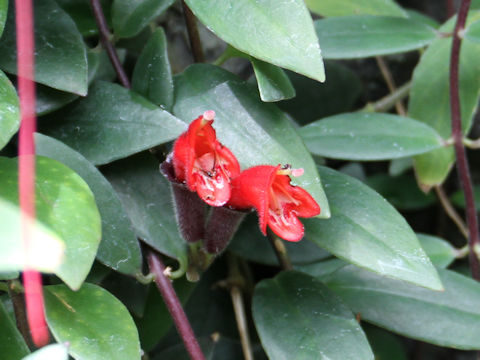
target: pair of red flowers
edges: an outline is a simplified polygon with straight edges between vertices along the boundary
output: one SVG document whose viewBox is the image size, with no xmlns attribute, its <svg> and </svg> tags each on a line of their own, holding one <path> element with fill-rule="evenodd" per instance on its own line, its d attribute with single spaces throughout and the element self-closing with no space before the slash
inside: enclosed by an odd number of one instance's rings
<svg viewBox="0 0 480 360">
<path fill-rule="evenodd" d="M 260 229 L 265 236 L 267 224 L 275 234 L 288 241 L 300 241 L 304 234 L 304 227 L 297 217 L 312 217 L 320 214 L 320 207 L 307 191 L 300 187 L 291 185 L 289 175 L 299 176 L 303 173 L 303 169 L 292 169 L 288 166 L 277 166 L 265 165 L 257 166 L 241 171 L 240 166 L 234 154 L 217 140 L 216 133 L 212 126 L 215 112 L 210 109 L 191 123 L 187 131 L 180 136 L 175 143 L 173 149 L 172 159 L 176 180 L 185 183 L 190 191 L 196 192 L 203 201 L 214 207 L 226 206 L 233 209 L 240 210 L 255 208 L 259 217 Z"/>
</svg>

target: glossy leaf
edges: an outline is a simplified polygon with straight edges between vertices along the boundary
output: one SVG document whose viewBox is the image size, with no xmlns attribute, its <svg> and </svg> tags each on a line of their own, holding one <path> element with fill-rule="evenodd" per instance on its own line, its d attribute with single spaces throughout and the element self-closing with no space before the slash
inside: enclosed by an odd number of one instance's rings
<svg viewBox="0 0 480 360">
<path fill-rule="evenodd" d="M 282 69 L 276 66 L 251 57 L 250 59 L 254 70 L 261 99 L 266 102 L 274 102 L 291 98 L 295 96 L 295 90 L 288 77 Z"/>
<path fill-rule="evenodd" d="M 414 50 L 426 46 L 436 38 L 436 31 L 429 26 L 406 18 L 374 16 L 360 16 L 338 17 L 316 20 L 314 24 L 322 49 L 324 59 L 350 59 L 399 53 Z"/>
<path fill-rule="evenodd" d="M 53 272 L 58 269 L 63 259 L 64 243 L 53 231 L 38 221 L 33 222 L 32 235 L 30 239 L 28 254 L 25 250 L 21 228 L 21 216 L 20 209 L 15 205 L 7 201 L 3 198 L 0 198 L 0 217 L 2 220 L 0 223 L 0 232 L 2 235 L 0 238 L 0 271 L 4 272 L 21 271 L 28 267 L 43 272 Z M 4 178 L 3 169 L 0 169 L 0 178 Z M 3 278 L 9 274 L 1 274 Z M 1 157 L 0 164 L 3 164 Z"/>
<path fill-rule="evenodd" d="M 65 11 L 60 8 L 54 0 L 42 0 L 34 5 L 35 41 L 35 81 L 57 89 L 85 96 L 87 92 L 87 67 L 86 48 L 82 38 L 75 24 Z M 14 6 L 9 7 L 7 22 L 3 36 L 0 40 L 0 53 L 4 55 L 0 57 L 0 68 L 13 74 L 17 73 L 15 42 Z"/>
<path fill-rule="evenodd" d="M 314 154 L 337 159 L 360 160 L 379 160 L 399 158 L 426 152 L 442 146 L 442 139 L 432 128 L 412 119 L 384 113 L 346 113 L 323 119 L 307 125 L 300 130 L 301 135 L 310 151 Z"/>
<path fill-rule="evenodd" d="M 170 184 L 159 172 L 158 163 L 149 154 L 140 154 L 133 157 L 115 163 L 103 169 L 105 175 L 117 192 L 125 210 L 129 216 L 138 237 L 160 252 L 178 260 L 182 269 L 186 266 L 186 245 L 178 231 L 171 197 Z"/>
<path fill-rule="evenodd" d="M 328 75 L 328 81 L 321 83 L 292 72 L 287 72 L 290 80 L 295 88 L 296 96 L 292 99 L 280 102 L 278 105 L 283 111 L 288 112 L 299 124 L 306 124 L 315 120 L 340 113 L 351 111 L 353 106 L 362 92 L 362 84 L 359 77 L 348 67 L 339 63 L 332 61 L 325 61 L 325 70 Z"/>
<path fill-rule="evenodd" d="M 58 342 L 69 342 L 69 354 L 77 360 L 101 360 L 105 359 L 132 360 L 141 358 L 141 351 L 136 327 L 128 311 L 120 301 L 101 287 L 91 284 L 85 283 L 77 292 L 72 291 L 63 285 L 54 285 L 45 287 L 46 318 L 51 331 Z"/>
<path fill-rule="evenodd" d="M 432 262 L 436 267 L 445 268 L 449 266 L 453 262 L 457 256 L 458 251 L 448 242 L 438 237 L 426 234 L 416 234 L 419 240 L 422 247 L 429 257 Z"/>
<path fill-rule="evenodd" d="M 352 313 L 337 296 L 330 292 L 321 282 L 310 276 L 299 272 L 292 271 L 280 273 L 276 278 L 261 281 L 256 287 L 253 299 L 253 316 L 263 347 L 270 359 L 287 359 L 294 353 L 297 360 L 323 359 L 321 360 L 336 359 L 354 360 L 373 359 L 373 354 L 364 333 Z"/>
<path fill-rule="evenodd" d="M 4 28 L 7 16 L 8 6 L 8 0 L 0 0 L 0 38 L 1 38 Z"/>
<path fill-rule="evenodd" d="M 412 9 L 407 9 L 405 10 L 407 13 L 409 18 L 414 21 L 422 23 L 436 29 L 440 27 L 440 25 L 437 20 L 436 20 L 429 16 L 419 11 Z"/>
<path fill-rule="evenodd" d="M 405 11 L 392 0 L 333 0 L 328 1 L 322 0 L 305 0 L 306 3 L 310 10 L 325 17 L 333 17 L 353 15 L 372 15 L 395 16 L 404 17 L 406 16 Z"/>
<path fill-rule="evenodd" d="M 0 149 L 2 149 L 9 141 L 12 136 L 18 131 L 20 124 L 19 101 L 14 87 L 10 81 L 4 73 L 0 70 Z"/>
<path fill-rule="evenodd" d="M 132 79 L 132 89 L 142 95 L 153 103 L 170 112 L 173 102 L 173 81 L 167 51 L 167 42 L 165 34 L 162 28 L 158 28 L 151 36 L 150 40 L 146 44 L 136 63 Z"/>
<path fill-rule="evenodd" d="M 413 74 L 413 84 L 410 93 L 408 115 L 429 125 L 437 131 L 444 139 L 448 139 L 451 135 L 449 95 L 449 68 L 451 44 L 451 37 L 436 39 L 423 54 Z M 462 114 L 462 127 L 465 134 L 470 129 L 473 115 L 477 106 L 480 89 L 480 64 L 477 60 L 480 56 L 480 44 L 464 41 L 460 53 L 459 81 L 460 107 Z M 414 158 L 415 169 L 418 182 L 426 189 L 443 182 L 447 176 L 454 162 L 454 151 L 451 147 L 436 150 Z M 442 26 L 439 31 L 448 32 L 453 30 L 453 21 L 449 21 L 446 25 Z M 474 12 L 470 17 L 470 21 L 480 18 L 480 12 Z"/>
<path fill-rule="evenodd" d="M 125 38 L 132 37 L 136 35 L 153 20 L 164 12 L 167 8 L 173 4 L 174 0 L 142 0 L 138 1 L 128 0 L 114 0 L 112 7 L 112 15 L 114 32 L 116 37 L 121 38 Z"/>
<path fill-rule="evenodd" d="M 133 275 L 140 272 L 142 263 L 139 244 L 127 215 L 114 189 L 97 168 L 93 165 L 80 154 L 59 141 L 44 135 L 35 134 L 36 153 L 59 161 L 71 168 L 81 176 L 89 186 L 93 193 L 101 216 L 102 224 L 102 240 L 98 248 L 97 259 L 114 270 Z"/>
<path fill-rule="evenodd" d="M 262 264 L 274 266 L 278 266 L 279 262 L 268 239 L 260 232 L 258 225 L 258 218 L 256 214 L 252 214 L 245 219 L 229 245 L 228 250 L 247 260 L 256 262 Z M 331 255 L 330 254 L 309 240 L 307 236 L 299 242 L 295 243 L 285 241 L 284 243 L 292 263 L 296 265 L 310 263 L 321 260 Z"/>
<path fill-rule="evenodd" d="M 369 186 L 377 192 L 396 208 L 402 210 L 416 210 L 428 207 L 436 202 L 436 196 L 432 193 L 426 194 L 420 190 L 413 176 L 402 175 L 396 177 L 392 177 L 384 173 L 380 173 L 369 177 L 365 182 Z"/>
<path fill-rule="evenodd" d="M 94 260 L 101 237 L 101 221 L 94 197 L 88 186 L 80 176 L 64 165 L 52 159 L 37 156 L 36 165 L 36 206 L 37 218 L 47 225 L 65 241 L 65 258 L 63 263 L 55 272 L 63 281 L 73 289 L 78 289 L 87 275 Z M 0 196 L 14 203 L 18 203 L 17 159 L 0 158 Z"/>
<path fill-rule="evenodd" d="M 294 269 L 318 278 L 325 276 L 332 273 L 345 266 L 349 264 L 341 259 L 334 258 L 309 264 L 301 265 L 296 265 Z"/>
<path fill-rule="evenodd" d="M 216 115 L 214 124 L 219 140 L 229 148 L 235 155 L 243 168 L 264 164 L 290 164 L 295 168 L 304 168 L 305 172 L 303 176 L 294 179 L 294 183 L 303 187 L 312 195 L 321 207 L 320 217 L 329 217 L 330 212 L 324 192 L 321 186 L 321 182 L 312 159 L 288 118 L 272 104 L 262 103 L 246 84 L 230 73 L 220 68 L 209 65 L 193 65 L 175 79 L 175 97 L 174 114 L 186 122 L 190 122 L 206 110 L 211 109 L 215 111 Z"/>
<path fill-rule="evenodd" d="M 62 344 L 53 344 L 44 347 L 25 357 L 21 360 L 68 360 L 68 354 L 67 347 Z"/>
<path fill-rule="evenodd" d="M 324 180 L 325 188 L 331 205 L 332 217 L 327 221 L 316 219 L 305 219 L 306 233 L 309 239 L 338 257 L 354 264 L 390 277 L 405 280 L 421 286 L 437 290 L 442 289 L 438 276 L 429 259 L 422 249 L 415 234 L 401 215 L 377 193 L 359 181 L 355 179 L 325 167 L 319 167 L 320 174 Z"/>
<path fill-rule="evenodd" d="M 91 36 L 98 34 L 98 28 L 96 24 L 93 12 L 89 2 L 82 0 L 56 0 L 59 6 L 66 12 L 67 12 L 72 19 L 75 23 L 79 31 L 82 35 L 86 37 Z M 99 0 L 106 19 L 108 24 L 111 18 L 110 10 L 111 0 Z"/>
<path fill-rule="evenodd" d="M 436 292 L 406 283 L 389 279 L 358 268 L 354 266 L 347 266 L 337 271 L 324 279 L 329 287 L 337 293 L 352 309 L 356 313 L 361 313 L 362 319 L 408 337 L 443 346 L 461 349 L 480 349 L 480 340 L 477 335 L 480 330 L 480 285 L 471 279 L 449 270 L 438 269 L 445 291 Z"/>
<path fill-rule="evenodd" d="M 2 360 L 18 360 L 29 353 L 29 350 L 21 334 L 17 328 L 15 323 L 10 317 L 7 311 L 4 306 L 2 301 L 0 301 L 0 353 L 2 356 Z M 6 218 L 2 217 L 2 221 Z"/>
<path fill-rule="evenodd" d="M 320 50 L 309 12 L 302 0 L 294 0 L 280 3 L 275 0 L 254 1 L 250 0 L 226 0 L 222 1 L 210 0 L 199 1 L 193 0 L 186 0 L 186 2 L 195 15 L 212 31 L 222 39 L 237 49 L 256 58 L 281 67 L 291 70 L 320 81 L 326 80 Z"/>
<path fill-rule="evenodd" d="M 185 124 L 167 112 L 159 108 L 141 96 L 116 84 L 104 82 L 97 82 L 90 89 L 88 97 L 72 104 L 55 117 L 52 121 L 46 122 L 46 126 L 41 132 L 58 139 L 79 152 L 94 164 L 104 164 L 122 158 L 149 148 L 172 140 L 186 129 Z"/>
</svg>

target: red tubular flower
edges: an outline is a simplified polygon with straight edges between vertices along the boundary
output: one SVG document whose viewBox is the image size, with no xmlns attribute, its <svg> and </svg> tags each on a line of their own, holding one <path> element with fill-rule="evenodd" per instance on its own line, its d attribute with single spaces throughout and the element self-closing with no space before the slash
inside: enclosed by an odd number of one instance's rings
<svg viewBox="0 0 480 360">
<path fill-rule="evenodd" d="M 216 137 L 216 133 L 212 126 L 215 113 L 210 110 L 201 115 L 191 123 L 187 131 L 180 136 L 175 143 L 173 149 L 173 163 L 175 175 L 178 181 L 185 182 L 188 188 L 192 191 L 196 191 L 200 197 L 208 204 L 212 206 L 222 206 L 229 200 L 231 192 L 230 185 L 230 179 L 236 176 L 240 173 L 240 167 L 238 161 L 230 150 L 219 142 Z"/>
<path fill-rule="evenodd" d="M 242 172 L 239 176 L 232 180 L 232 193 L 228 205 L 237 209 L 255 208 L 258 212 L 260 229 L 265 236 L 267 224 L 275 234 L 288 241 L 300 241 L 304 234 L 304 227 L 297 217 L 312 217 L 320 214 L 320 207 L 308 192 L 300 187 L 291 185 L 289 175 L 297 176 L 304 172 L 300 169 L 294 170 L 277 166 L 262 165 L 250 168 Z"/>
</svg>

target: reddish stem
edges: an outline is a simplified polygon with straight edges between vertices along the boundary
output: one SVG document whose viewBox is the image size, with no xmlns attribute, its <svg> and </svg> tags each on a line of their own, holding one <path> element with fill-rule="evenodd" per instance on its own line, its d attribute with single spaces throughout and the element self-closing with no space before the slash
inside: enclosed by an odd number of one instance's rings
<svg viewBox="0 0 480 360">
<path fill-rule="evenodd" d="M 471 269 L 472 277 L 480 282 L 480 270 L 478 258 L 474 248 L 480 243 L 477 218 L 471 177 L 465 149 L 462 142 L 463 135 L 462 129 L 459 88 L 459 62 L 461 43 L 461 38 L 459 34 L 464 28 L 470 4 L 470 0 L 462 0 L 456 22 L 452 44 L 450 67 L 450 97 L 451 115 L 452 137 L 454 140 L 454 144 L 456 156 L 456 164 L 461 185 L 464 192 L 466 207 L 466 215 L 469 232 L 469 258 Z"/>
<path fill-rule="evenodd" d="M 36 129 L 35 106 L 34 60 L 33 8 L 31 0 L 15 0 L 16 15 L 18 86 L 21 120 L 19 135 L 19 201 L 21 212 L 21 227 L 23 244 L 28 258 L 29 254 L 32 223 L 35 216 L 35 204 L 34 200 L 35 184 L 35 147 L 33 135 Z M 23 276 L 28 322 L 33 342 L 39 347 L 49 343 L 49 335 L 44 314 L 44 303 L 42 289 L 41 275 L 35 270 L 25 269 Z"/>
<path fill-rule="evenodd" d="M 149 271 L 155 275 L 155 282 L 174 321 L 176 327 L 192 360 L 206 360 L 196 339 L 192 329 L 180 302 L 177 296 L 169 278 L 164 273 L 165 267 L 160 258 L 152 252 L 149 252 L 148 257 Z"/>
</svg>

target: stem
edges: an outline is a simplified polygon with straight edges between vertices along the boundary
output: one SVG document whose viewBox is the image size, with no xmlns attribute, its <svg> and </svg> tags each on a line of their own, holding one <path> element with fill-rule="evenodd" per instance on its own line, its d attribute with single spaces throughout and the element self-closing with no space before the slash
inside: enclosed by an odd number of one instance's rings
<svg viewBox="0 0 480 360">
<path fill-rule="evenodd" d="M 269 240 L 272 246 L 279 261 L 280 266 L 284 270 L 292 270 L 293 268 L 286 249 L 281 239 L 276 235 L 269 229 L 267 231 L 267 237 Z"/>
<path fill-rule="evenodd" d="M 186 3 L 182 0 L 183 11 L 188 33 L 191 48 L 195 62 L 200 63 L 205 61 L 202 47 L 195 16 L 194 15 Z"/>
<path fill-rule="evenodd" d="M 379 56 L 376 56 L 375 58 L 378 66 L 386 83 L 390 93 L 394 93 L 396 91 L 396 87 L 395 82 L 386 62 L 385 62 L 383 58 Z M 399 115 L 404 116 L 406 115 L 406 111 L 401 99 L 397 99 L 395 103 L 396 110 Z"/>
<path fill-rule="evenodd" d="M 441 204 L 447 214 L 451 219 L 457 226 L 459 230 L 468 241 L 468 230 L 467 226 L 463 220 L 452 205 L 444 191 L 442 187 L 439 185 L 434 187 Z"/>
<path fill-rule="evenodd" d="M 236 284 L 241 282 L 235 279 L 243 279 L 238 268 L 238 263 L 236 258 L 231 254 L 229 257 L 229 278 L 233 280 L 226 285 L 230 285 L 230 293 L 235 314 L 238 329 L 241 341 L 242 348 L 245 360 L 253 360 L 253 354 L 249 336 L 245 310 L 240 286 Z"/>
<path fill-rule="evenodd" d="M 196 339 L 190 324 L 169 278 L 168 279 L 164 273 L 165 271 L 165 267 L 161 260 L 157 255 L 150 251 L 147 255 L 150 272 L 155 275 L 155 282 L 174 321 L 176 327 L 192 360 L 205 360 L 205 358 Z"/>
<path fill-rule="evenodd" d="M 100 33 L 100 38 L 103 46 L 106 50 L 113 67 L 117 75 L 120 82 L 124 87 L 129 88 L 131 87 L 129 80 L 125 72 L 117 54 L 116 50 L 111 41 L 112 36 L 108 28 L 104 14 L 99 0 L 90 0 L 96 23 Z"/>
<path fill-rule="evenodd" d="M 470 250 L 469 255 L 472 277 L 480 282 L 480 272 L 479 261 L 475 253 L 474 249 L 480 242 L 478 228 L 478 223 L 474 199 L 473 189 L 468 162 L 466 156 L 466 152 L 462 140 L 463 136 L 462 131 L 461 114 L 459 92 L 459 62 L 461 43 L 461 38 L 458 33 L 463 31 L 465 24 L 470 4 L 470 0 L 462 0 L 456 22 L 452 44 L 450 64 L 450 99 L 451 115 L 452 137 L 454 140 L 454 144 L 456 156 L 456 165 L 461 185 L 464 192 L 466 207 L 466 215 L 469 232 L 469 244 Z"/>
<path fill-rule="evenodd" d="M 412 85 L 411 80 L 400 87 L 390 94 L 375 102 L 367 105 L 364 110 L 368 111 L 381 112 L 385 112 L 389 110 L 394 106 L 395 106 L 396 102 L 408 96 L 410 90 Z"/>
</svg>

